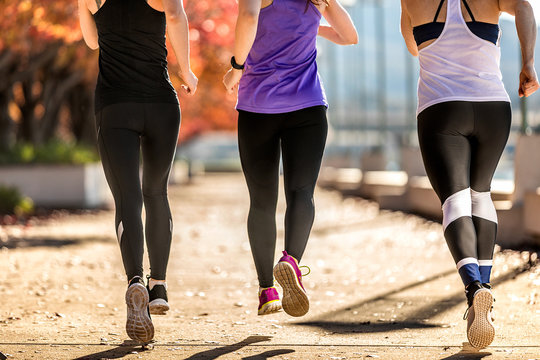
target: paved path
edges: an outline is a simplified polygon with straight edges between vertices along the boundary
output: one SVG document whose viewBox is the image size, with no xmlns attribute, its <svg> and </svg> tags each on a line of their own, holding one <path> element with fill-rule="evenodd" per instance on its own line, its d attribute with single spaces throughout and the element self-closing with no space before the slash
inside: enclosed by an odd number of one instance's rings
<svg viewBox="0 0 540 360">
<path fill-rule="evenodd" d="M 465 304 L 460 282 L 441 233 L 441 226 L 418 217 L 396 212 L 379 211 L 377 205 L 363 200 L 343 199 L 336 193 L 319 190 L 316 195 L 317 213 L 313 233 L 302 263 L 310 265 L 312 273 L 304 279 L 312 303 L 309 314 L 302 318 L 292 318 L 283 313 L 262 317 L 256 316 L 257 284 L 245 228 L 248 200 L 244 182 L 240 174 L 198 177 L 191 185 L 173 186 L 170 191 L 174 216 L 174 241 L 169 268 L 169 294 L 172 310 L 168 316 L 154 317 L 157 341 L 153 350 L 144 351 L 126 341 L 124 293 L 126 286 L 113 227 L 113 213 L 109 211 L 74 214 L 58 213 L 51 219 L 25 228 L 10 226 L 0 228 L 0 298 L 0 352 L 12 359 L 370 359 L 540 359 L 540 267 L 528 268 L 529 254 L 512 251 L 498 252 L 495 259 L 496 337 L 492 347 L 474 354 L 467 348 L 463 315 Z M 278 217 L 278 244 L 282 245 L 284 204 L 281 196 Z"/>
</svg>

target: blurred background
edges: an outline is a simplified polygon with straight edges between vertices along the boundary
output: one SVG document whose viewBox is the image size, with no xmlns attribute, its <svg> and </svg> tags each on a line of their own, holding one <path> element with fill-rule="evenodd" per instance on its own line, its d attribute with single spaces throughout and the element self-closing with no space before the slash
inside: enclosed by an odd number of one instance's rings
<svg viewBox="0 0 540 360">
<path fill-rule="evenodd" d="M 351 47 L 334 46 L 324 39 L 320 40 L 319 62 L 320 71 L 324 81 L 330 106 L 329 113 L 333 130 L 332 144 L 327 155 L 347 158 L 349 166 L 360 167 L 362 152 L 377 149 L 385 156 L 384 168 L 394 170 L 402 168 L 400 153 L 401 147 L 417 147 L 416 122 L 416 89 L 419 69 L 417 60 L 408 53 L 399 30 L 400 8 L 393 1 L 345 1 L 359 32 L 359 45 Z M 505 15 L 501 19 L 501 68 L 505 85 L 512 101 L 513 113 L 512 133 L 506 150 L 509 160 L 499 167 L 497 177 L 512 179 L 513 174 L 511 157 L 518 133 L 530 134 L 540 131 L 540 97 L 536 96 L 520 101 L 517 90 L 521 59 L 520 48 L 513 17 Z M 536 10 L 540 15 L 540 5 L 535 1 Z M 540 51 L 540 44 L 536 43 L 536 52 Z M 537 68 L 540 63 L 537 59 Z"/>
<path fill-rule="evenodd" d="M 93 98 L 98 70 L 98 51 L 91 51 L 82 40 L 75 0 L 0 0 L 0 300 L 0 357 L 44 359 L 163 358 L 281 358 L 282 353 L 291 359 L 333 358 L 466 358 L 465 323 L 458 320 L 465 309 L 463 291 L 440 225 L 441 206 L 425 174 L 418 146 L 415 120 L 418 61 L 408 54 L 399 30 L 400 9 L 398 0 L 341 0 L 353 18 L 359 33 L 359 45 L 343 47 L 318 39 L 318 66 L 330 105 L 328 142 L 315 196 L 316 218 L 304 261 L 314 272 L 303 281 L 314 301 L 309 317 L 298 320 L 255 317 L 257 287 L 246 227 L 249 198 L 241 171 L 236 136 L 236 96 L 227 95 L 221 79 L 229 67 L 237 8 L 236 0 L 183 0 L 190 23 L 191 64 L 200 81 L 196 96 L 186 98 L 180 90 L 182 122 L 169 193 L 174 226 L 168 276 L 172 315 L 158 320 L 156 349 L 147 353 L 122 343 L 124 316 L 122 301 L 125 283 L 116 235 L 112 198 L 97 154 Z M 476 354 L 487 359 L 538 358 L 540 305 L 540 93 L 523 100 L 517 97 L 520 49 L 512 16 L 501 18 L 502 76 L 513 103 L 513 131 L 491 187 L 498 218 L 498 234 L 492 281 L 497 293 L 497 341 L 493 349 Z M 276 215 L 278 245 L 284 234 L 285 199 L 281 192 Z M 170 50 L 169 67 L 172 83 L 179 89 L 177 61 Z M 540 0 L 531 0 L 540 19 Z M 254 334 L 261 338 L 250 345 Z"/>
<path fill-rule="evenodd" d="M 89 50 L 83 42 L 78 22 L 77 1 L 19 0 L 3 0 L 0 4 L 2 15 L 0 30 L 0 213 L 22 216 L 40 207 L 90 208 L 110 205 L 110 196 L 102 175 L 95 146 L 93 96 L 98 70 L 98 51 Z M 320 38 L 318 64 L 330 105 L 328 115 L 331 126 L 320 185 L 378 201 L 381 207 L 416 212 L 435 218 L 440 217 L 440 207 L 426 179 L 418 148 L 415 117 L 418 62 L 407 51 L 399 31 L 400 7 L 394 0 L 342 0 L 358 28 L 359 44 L 342 48 Z M 182 120 L 176 166 L 171 182 L 185 182 L 195 176 L 214 171 L 240 171 L 235 131 L 236 125 L 235 96 L 226 95 L 221 80 L 228 68 L 233 43 L 237 3 L 231 0 L 184 0 L 189 20 L 192 68 L 200 80 L 197 96 L 187 98 L 179 92 L 182 111 Z M 501 20 L 502 74 L 512 101 L 513 115 L 512 133 L 496 175 L 494 200 L 500 201 L 498 209 L 509 212 L 513 224 L 526 215 L 523 209 L 527 193 L 535 193 L 540 185 L 540 170 L 536 171 L 540 141 L 535 134 L 540 131 L 540 97 L 536 94 L 527 99 L 520 99 L 517 94 L 520 65 L 520 49 L 513 18 L 505 15 Z M 169 66 L 172 82 L 178 90 L 180 85 L 174 53 L 169 51 Z M 535 12 L 540 16 L 540 5 L 535 1 Z M 415 187 L 426 193 L 414 193 Z"/>
</svg>

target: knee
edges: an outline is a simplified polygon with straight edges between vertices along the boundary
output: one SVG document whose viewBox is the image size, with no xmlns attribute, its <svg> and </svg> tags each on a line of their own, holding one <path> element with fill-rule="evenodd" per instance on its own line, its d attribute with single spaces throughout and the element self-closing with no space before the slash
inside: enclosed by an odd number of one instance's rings
<svg viewBox="0 0 540 360">
<path fill-rule="evenodd" d="M 276 210 L 277 206 L 277 195 L 274 196 L 274 194 L 258 193 L 260 194 L 251 194 L 250 199 L 250 211 L 256 211 L 262 213 L 270 213 L 274 214 Z"/>
<path fill-rule="evenodd" d="M 313 195 L 314 191 L 312 187 L 305 187 L 289 191 L 288 198 L 288 202 L 293 205 L 301 205 L 310 207 L 314 207 L 313 200 Z"/>
<path fill-rule="evenodd" d="M 455 193 L 448 197 L 444 202 L 442 206 L 443 216 L 443 228 L 444 230 L 453 222 L 459 218 L 464 217 L 472 217 L 472 207 L 471 192 L 470 188 L 466 188 Z"/>
<path fill-rule="evenodd" d="M 490 192 L 477 192 L 471 189 L 472 215 L 481 218 L 485 219 L 492 222 L 497 223 L 497 215 L 496 210 L 492 201 Z"/>
<path fill-rule="evenodd" d="M 143 197 L 140 189 L 131 189 L 121 188 L 114 197 L 117 207 L 121 207 L 125 211 L 131 210 L 137 212 L 142 209 L 143 201 Z"/>
<path fill-rule="evenodd" d="M 144 202 L 152 201 L 153 200 L 157 199 L 161 200 L 163 198 L 167 198 L 168 196 L 167 190 L 166 188 L 157 190 L 159 189 L 148 190 L 148 189 L 143 191 L 143 196 Z"/>
<path fill-rule="evenodd" d="M 159 183 L 149 184 L 147 183 L 143 184 L 142 188 L 142 192 L 145 199 L 148 198 L 153 198 L 167 196 L 168 184 L 166 180 L 165 182 Z"/>
</svg>

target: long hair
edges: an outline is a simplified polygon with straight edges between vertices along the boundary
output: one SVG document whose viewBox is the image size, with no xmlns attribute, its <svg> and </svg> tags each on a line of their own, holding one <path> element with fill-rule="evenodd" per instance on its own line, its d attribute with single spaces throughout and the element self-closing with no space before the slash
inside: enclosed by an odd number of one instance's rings
<svg viewBox="0 0 540 360">
<path fill-rule="evenodd" d="M 323 3 L 327 5 L 329 5 L 329 1 L 327 0 L 307 0 L 308 5 L 309 3 L 310 2 L 316 5 L 319 5 Z"/>
</svg>

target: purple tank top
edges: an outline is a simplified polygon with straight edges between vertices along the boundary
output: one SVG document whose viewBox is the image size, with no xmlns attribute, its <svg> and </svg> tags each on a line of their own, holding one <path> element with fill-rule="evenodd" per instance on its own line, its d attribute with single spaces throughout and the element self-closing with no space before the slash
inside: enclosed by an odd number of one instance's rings
<svg viewBox="0 0 540 360">
<path fill-rule="evenodd" d="M 321 105 L 328 106 L 322 84 L 317 71 L 316 56 L 316 41 L 321 15 L 317 8 L 311 3 L 307 4 L 305 0 L 274 0 L 270 6 L 263 8 L 260 12 L 257 33 L 253 46 L 247 58 L 245 70 L 239 85 L 237 109 L 257 113 L 285 113 L 313 106 Z"/>
</svg>

